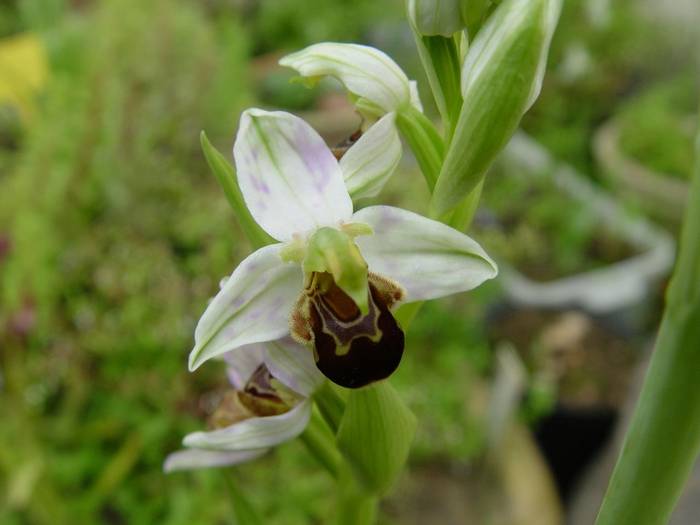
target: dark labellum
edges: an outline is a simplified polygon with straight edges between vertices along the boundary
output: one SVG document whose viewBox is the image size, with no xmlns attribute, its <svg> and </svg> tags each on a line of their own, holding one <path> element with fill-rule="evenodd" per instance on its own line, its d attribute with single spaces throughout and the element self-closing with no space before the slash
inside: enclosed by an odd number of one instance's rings
<svg viewBox="0 0 700 525">
<path fill-rule="evenodd" d="M 261 364 L 250 377 L 242 390 L 232 390 L 226 393 L 209 420 L 210 428 L 223 428 L 238 422 L 254 417 L 272 416 L 282 414 L 290 410 L 290 405 L 284 400 L 280 394 L 279 386 L 265 365 Z"/>
<path fill-rule="evenodd" d="M 344 140 L 336 145 L 331 150 L 337 160 L 341 159 L 349 149 L 349 148 L 357 142 L 362 135 L 361 128 L 354 132 L 354 133 Z"/>
<path fill-rule="evenodd" d="M 334 383 L 347 388 L 358 388 L 388 377 L 397 369 L 403 354 L 404 344 L 404 334 L 390 311 L 392 305 L 403 298 L 405 292 L 398 284 L 375 274 L 369 274 L 369 311 L 363 316 L 352 299 L 338 287 L 329 273 L 313 273 L 292 315 L 291 322 L 292 334 L 297 340 L 312 346 L 318 369 Z"/>
</svg>

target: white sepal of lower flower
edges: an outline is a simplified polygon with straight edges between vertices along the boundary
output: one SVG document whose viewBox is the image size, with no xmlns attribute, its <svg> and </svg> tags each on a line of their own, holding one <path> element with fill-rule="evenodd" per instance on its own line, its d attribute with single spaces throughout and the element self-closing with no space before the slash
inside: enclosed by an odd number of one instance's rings
<svg viewBox="0 0 700 525">
<path fill-rule="evenodd" d="M 252 216 L 265 231 L 280 242 L 259 249 L 242 261 L 204 312 L 195 330 L 195 344 L 189 359 L 190 370 L 194 370 L 207 360 L 250 344 L 277 340 L 290 334 L 290 317 L 304 288 L 304 274 L 300 262 L 280 255 L 289 251 L 289 247 L 306 241 L 322 228 L 353 229 L 350 225 L 360 223 L 370 227 L 363 229 L 371 234 L 358 236 L 354 241 L 371 274 L 386 277 L 399 285 L 405 292 L 401 298 L 404 302 L 427 300 L 472 289 L 497 274 L 496 265 L 480 246 L 468 236 L 444 224 L 401 209 L 387 206 L 371 206 L 355 212 L 338 162 L 321 137 L 302 119 L 287 113 L 249 109 L 243 113 L 234 149 L 234 155 L 240 189 Z"/>
<path fill-rule="evenodd" d="M 194 432 L 183 438 L 186 449 L 170 454 L 163 465 L 166 472 L 181 470 L 232 465 L 256 459 L 271 448 L 296 437 L 304 431 L 310 419 L 312 404 L 310 397 L 325 379 L 315 366 L 312 355 L 306 348 L 288 338 L 277 341 L 244 346 L 224 355 L 228 370 L 229 379 L 234 390 L 229 393 L 246 397 L 232 397 L 234 406 L 228 406 L 223 402 L 215 419 L 218 423 L 225 422 L 228 416 L 232 422 L 214 430 Z M 274 403 L 277 391 L 281 392 L 276 409 L 263 415 L 255 413 L 256 393 L 255 384 L 251 385 L 251 378 L 261 371 L 277 390 L 272 389 L 259 398 L 262 403 Z"/>
<path fill-rule="evenodd" d="M 334 77 L 351 93 L 356 107 L 366 120 L 365 132 L 356 143 L 352 145 L 341 159 L 340 165 L 350 193 L 353 199 L 376 196 L 396 168 L 401 157 L 401 145 L 395 122 L 397 114 L 411 106 L 422 112 L 422 107 L 419 97 L 416 82 L 410 80 L 396 63 L 382 51 L 368 46 L 346 43 L 319 43 L 284 57 L 280 61 L 281 65 L 295 69 L 301 76 L 311 79 L 317 79 L 326 76 Z"/>
</svg>

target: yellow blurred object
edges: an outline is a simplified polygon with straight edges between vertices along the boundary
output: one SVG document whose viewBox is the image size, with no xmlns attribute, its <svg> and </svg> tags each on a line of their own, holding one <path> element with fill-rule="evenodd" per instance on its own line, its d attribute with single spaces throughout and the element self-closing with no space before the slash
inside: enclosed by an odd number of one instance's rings
<svg viewBox="0 0 700 525">
<path fill-rule="evenodd" d="M 16 107 L 23 121 L 27 122 L 32 116 L 35 109 L 34 96 L 45 84 L 48 74 L 48 62 L 45 49 L 41 41 L 35 34 L 26 33 L 0 40 L 0 105 L 8 104 Z"/>
</svg>

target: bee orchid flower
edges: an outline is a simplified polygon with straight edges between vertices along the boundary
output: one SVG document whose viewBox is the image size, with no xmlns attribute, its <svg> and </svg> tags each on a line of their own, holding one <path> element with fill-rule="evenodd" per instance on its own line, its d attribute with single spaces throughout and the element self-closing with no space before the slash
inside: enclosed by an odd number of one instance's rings
<svg viewBox="0 0 700 525">
<path fill-rule="evenodd" d="M 277 341 L 244 346 L 224 355 L 232 389 L 223 396 L 218 407 L 209 420 L 213 430 L 194 432 L 185 437 L 183 443 L 187 448 L 169 455 L 164 464 L 165 472 L 197 468 L 227 466 L 256 459 L 271 448 L 296 437 L 306 428 L 310 418 L 312 406 L 310 396 L 325 379 L 316 368 L 312 357 L 308 350 L 289 338 L 285 338 Z"/>
<path fill-rule="evenodd" d="M 416 82 L 409 80 L 403 71 L 389 56 L 375 48 L 358 44 L 325 42 L 313 45 L 282 58 L 279 63 L 295 70 L 311 83 L 324 76 L 334 77 L 350 92 L 357 108 L 364 120 L 361 128 L 349 142 L 353 145 L 340 157 L 340 165 L 349 191 L 353 199 L 376 196 L 395 170 L 401 157 L 401 144 L 396 126 L 396 115 L 410 107 L 422 113 Z"/>
<path fill-rule="evenodd" d="M 397 368 L 403 354 L 404 336 L 391 311 L 397 304 L 436 298 L 472 289 L 498 273 L 495 263 L 473 239 L 449 226 L 402 209 L 386 206 L 372 206 L 353 212 L 353 204 L 337 159 L 315 130 L 300 118 L 287 113 L 249 109 L 243 113 L 233 151 L 240 189 L 253 218 L 277 243 L 262 247 L 242 261 L 207 308 L 195 329 L 195 344 L 188 363 L 192 371 L 207 360 L 251 344 L 277 340 L 290 335 L 313 354 L 318 369 L 333 382 L 353 389 L 387 377 Z"/>
</svg>

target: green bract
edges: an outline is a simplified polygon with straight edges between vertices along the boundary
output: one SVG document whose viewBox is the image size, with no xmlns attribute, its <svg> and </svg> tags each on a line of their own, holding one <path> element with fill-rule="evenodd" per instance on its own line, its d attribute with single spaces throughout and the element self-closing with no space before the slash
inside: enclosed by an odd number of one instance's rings
<svg viewBox="0 0 700 525">
<path fill-rule="evenodd" d="M 561 6 L 561 0 L 506 0 L 501 4 L 478 34 L 467 54 L 462 70 L 462 91 L 463 103 L 452 142 L 448 150 L 433 194 L 432 205 L 435 212 L 440 215 L 452 209 L 473 190 L 517 127 L 523 114 L 527 111 L 539 94 L 549 46 Z"/>
<path fill-rule="evenodd" d="M 237 182 L 236 174 L 229 162 L 215 149 L 203 130 L 200 136 L 201 146 L 209 167 L 221 185 L 227 198 L 237 217 L 240 225 L 246 236 L 256 248 L 269 244 L 274 241 L 255 221 L 246 206 Z"/>
<path fill-rule="evenodd" d="M 347 401 L 346 410 L 338 431 L 338 444 L 341 451 L 349 461 L 362 485 L 370 492 L 377 494 L 383 494 L 391 487 L 404 465 L 416 430 L 416 421 L 415 417 L 388 382 L 382 381 L 365 388 L 352 391 Z"/>
</svg>

